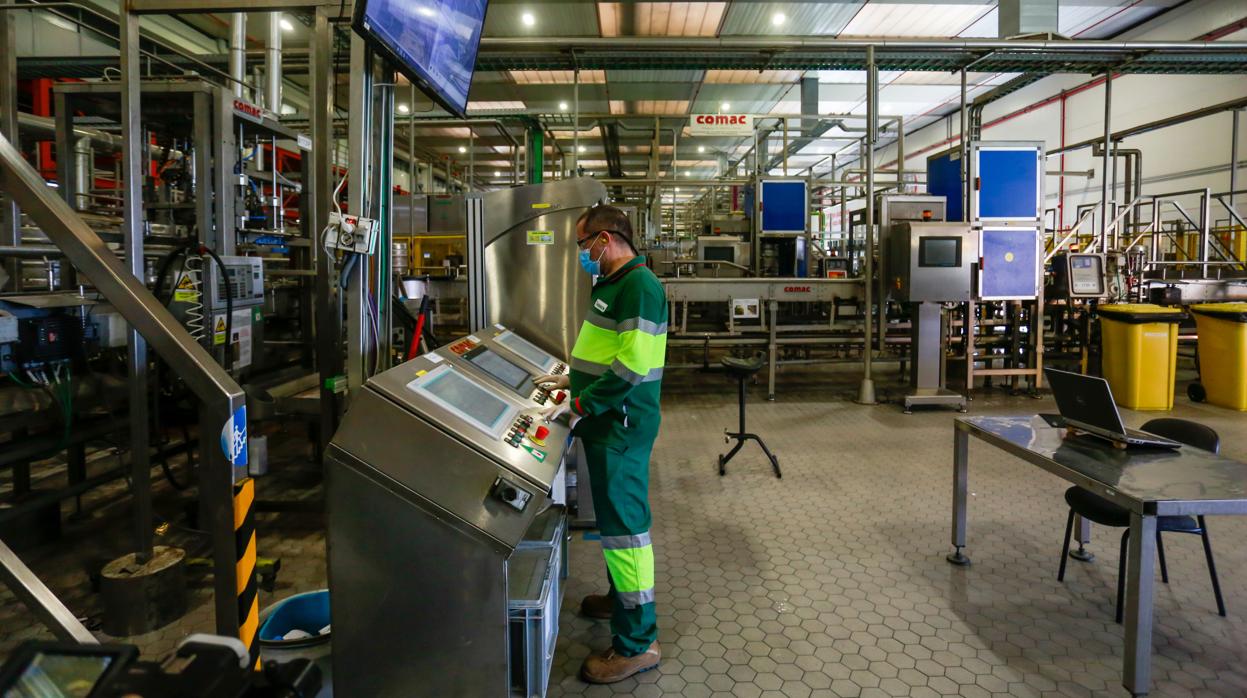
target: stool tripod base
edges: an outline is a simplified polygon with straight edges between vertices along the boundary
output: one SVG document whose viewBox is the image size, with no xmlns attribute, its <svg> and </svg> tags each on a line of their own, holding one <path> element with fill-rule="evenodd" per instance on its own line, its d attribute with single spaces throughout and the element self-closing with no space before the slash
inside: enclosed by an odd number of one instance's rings
<svg viewBox="0 0 1247 698">
<path fill-rule="evenodd" d="M 764 442 L 758 435 L 750 433 L 737 433 L 725 432 L 727 439 L 736 439 L 736 443 L 726 455 L 721 454 L 718 458 L 719 475 L 723 477 L 726 473 L 726 465 L 742 448 L 747 441 L 752 440 L 757 442 L 771 462 L 772 468 L 777 479 L 782 479 L 782 474 L 777 457 L 771 452 Z"/>
</svg>

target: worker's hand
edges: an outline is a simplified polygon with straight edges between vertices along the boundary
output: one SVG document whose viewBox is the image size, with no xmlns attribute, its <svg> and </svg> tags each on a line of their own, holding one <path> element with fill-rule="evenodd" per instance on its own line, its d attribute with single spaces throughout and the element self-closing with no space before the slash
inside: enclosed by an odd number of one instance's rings
<svg viewBox="0 0 1247 698">
<path fill-rule="evenodd" d="M 567 389 L 570 384 L 568 375 L 544 375 L 533 379 L 533 383 L 540 387 L 550 390 Z"/>
<path fill-rule="evenodd" d="M 570 412 L 570 405 L 567 400 L 562 403 L 539 409 L 539 416 L 547 423 L 552 422 L 561 417 L 565 414 Z"/>
</svg>

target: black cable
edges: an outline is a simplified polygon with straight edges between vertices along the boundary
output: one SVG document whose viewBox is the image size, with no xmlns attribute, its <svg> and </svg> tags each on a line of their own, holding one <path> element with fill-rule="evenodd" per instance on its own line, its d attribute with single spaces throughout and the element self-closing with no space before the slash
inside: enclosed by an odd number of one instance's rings
<svg viewBox="0 0 1247 698">
<path fill-rule="evenodd" d="M 233 295 L 233 290 L 226 266 L 216 252 L 204 245 L 200 245 L 199 250 L 200 254 L 209 254 L 218 267 L 220 278 L 225 288 L 226 312 L 226 334 L 224 366 L 227 372 L 232 370 L 233 364 L 232 337 Z"/>
</svg>

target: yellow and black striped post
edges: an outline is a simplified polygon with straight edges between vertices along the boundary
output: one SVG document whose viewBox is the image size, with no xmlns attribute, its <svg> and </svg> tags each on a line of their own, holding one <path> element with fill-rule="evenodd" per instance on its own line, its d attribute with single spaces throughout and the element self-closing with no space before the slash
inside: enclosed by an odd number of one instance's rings
<svg viewBox="0 0 1247 698">
<path fill-rule="evenodd" d="M 257 553 L 255 523 L 253 508 L 255 497 L 254 479 L 246 478 L 235 484 L 233 490 L 237 596 L 238 604 L 239 636 L 250 652 L 256 670 L 260 670 L 259 643 L 257 637 L 259 623 L 258 584 L 256 571 Z"/>
</svg>

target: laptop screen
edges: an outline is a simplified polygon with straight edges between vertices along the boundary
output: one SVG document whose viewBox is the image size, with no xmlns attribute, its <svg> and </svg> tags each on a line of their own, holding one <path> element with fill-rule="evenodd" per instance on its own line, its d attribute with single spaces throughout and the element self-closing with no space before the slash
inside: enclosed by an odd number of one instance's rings
<svg viewBox="0 0 1247 698">
<path fill-rule="evenodd" d="M 1108 382 L 1102 378 L 1048 368 L 1044 372 L 1052 388 L 1054 397 L 1061 415 L 1067 420 L 1081 423 L 1119 434 L 1125 434 L 1125 428 L 1112 396 Z"/>
</svg>

